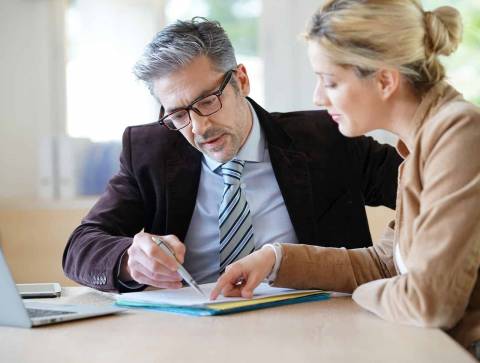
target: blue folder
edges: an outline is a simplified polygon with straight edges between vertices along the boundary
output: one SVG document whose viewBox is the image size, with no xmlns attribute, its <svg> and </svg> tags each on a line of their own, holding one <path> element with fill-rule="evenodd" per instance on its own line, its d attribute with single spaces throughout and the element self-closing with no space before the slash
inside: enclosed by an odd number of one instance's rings
<svg viewBox="0 0 480 363">
<path fill-rule="evenodd" d="M 136 308 L 173 313 L 195 316 L 207 316 L 222 315 L 267 308 L 307 302 L 325 300 L 330 298 L 330 294 L 322 291 L 313 291 L 308 292 L 303 292 L 296 294 L 281 295 L 251 300 L 244 300 L 232 302 L 214 303 L 208 303 L 200 305 L 186 306 L 182 306 L 166 304 L 161 304 L 148 302 L 130 301 L 122 300 L 121 298 L 116 301 L 116 305 L 123 307 Z"/>
</svg>

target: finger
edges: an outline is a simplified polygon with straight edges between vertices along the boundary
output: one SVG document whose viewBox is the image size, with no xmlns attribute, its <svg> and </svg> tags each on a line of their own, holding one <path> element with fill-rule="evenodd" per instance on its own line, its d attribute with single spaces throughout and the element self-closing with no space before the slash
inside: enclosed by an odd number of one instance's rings
<svg viewBox="0 0 480 363">
<path fill-rule="evenodd" d="M 169 270 L 165 270 L 166 273 L 159 273 L 152 271 L 138 262 L 134 261 L 131 265 L 131 271 L 137 271 L 147 277 L 153 281 L 160 282 L 181 282 L 182 280 L 181 276 L 177 273 L 173 273 Z"/>
<path fill-rule="evenodd" d="M 145 240 L 147 241 L 142 241 L 140 247 L 143 252 L 148 258 L 156 261 L 167 268 L 172 271 L 176 271 L 178 268 L 178 261 L 172 256 L 165 253 L 150 237 Z"/>
<path fill-rule="evenodd" d="M 178 272 L 170 270 L 171 269 L 152 257 L 147 255 L 142 249 L 138 248 L 130 250 L 129 268 L 135 264 L 142 265 L 145 269 L 149 271 L 148 277 L 154 274 L 164 275 L 173 277 L 178 276 Z"/>
<path fill-rule="evenodd" d="M 178 272 L 176 271 L 172 271 L 170 268 L 164 265 L 158 261 L 143 254 L 143 252 L 141 253 L 144 255 L 139 258 L 139 262 L 146 268 L 154 274 L 164 275 L 174 277 L 178 277 L 180 276 Z M 177 264 L 175 264 L 175 270 L 176 270 L 177 266 Z"/>
<path fill-rule="evenodd" d="M 235 264 L 227 266 L 225 272 L 221 275 L 211 293 L 210 299 L 214 300 L 222 293 L 225 297 L 224 291 L 230 291 L 227 287 L 233 288 L 236 283 L 243 278 L 240 268 Z"/>
<path fill-rule="evenodd" d="M 230 278 L 227 273 L 224 273 L 217 281 L 216 285 L 214 287 L 211 292 L 210 298 L 211 300 L 215 300 L 222 292 L 226 287 L 232 285 L 231 281 L 230 283 Z"/>
<path fill-rule="evenodd" d="M 174 235 L 167 235 L 159 237 L 163 240 L 163 241 L 167 243 L 174 252 L 175 257 L 177 261 L 183 264 L 185 255 L 185 245 Z"/>
<path fill-rule="evenodd" d="M 241 288 L 241 296 L 245 298 L 250 299 L 253 297 L 253 292 L 256 287 L 260 284 L 261 280 L 258 275 L 252 274 L 250 274 L 249 278 L 246 280 L 244 284 Z"/>
<path fill-rule="evenodd" d="M 160 288 L 177 289 L 182 287 L 183 286 L 181 282 L 167 282 L 169 281 L 158 282 L 151 279 L 137 270 L 133 272 L 133 276 L 132 276 L 135 280 L 136 281 L 140 283 Z"/>
<path fill-rule="evenodd" d="M 214 287 L 211 292 L 210 296 L 210 300 L 216 300 L 222 291 L 224 287 L 225 282 L 221 281 L 219 279 Z"/>
<path fill-rule="evenodd" d="M 242 288 L 243 287 L 239 284 L 235 284 L 233 285 L 227 285 L 222 291 L 222 295 L 226 297 L 238 297 L 242 296 L 241 290 Z"/>
</svg>

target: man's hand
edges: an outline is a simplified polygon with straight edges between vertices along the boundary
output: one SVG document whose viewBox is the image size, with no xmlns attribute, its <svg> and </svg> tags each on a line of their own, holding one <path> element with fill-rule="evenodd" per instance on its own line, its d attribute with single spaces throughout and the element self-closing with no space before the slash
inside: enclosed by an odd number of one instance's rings
<svg viewBox="0 0 480 363">
<path fill-rule="evenodd" d="M 152 235 L 144 232 L 140 232 L 134 236 L 133 242 L 122 260 L 120 279 L 123 281 L 133 280 L 139 283 L 162 288 L 178 288 L 182 287 L 182 279 L 177 270 L 177 264 L 174 258 L 167 255 L 158 247 L 152 239 Z M 179 262 L 183 264 L 185 253 L 185 246 L 175 235 L 167 235 L 165 236 L 157 236 L 170 246 Z"/>
<path fill-rule="evenodd" d="M 251 254 L 228 266 L 227 267 L 224 274 L 219 278 L 211 294 L 210 299 L 215 300 L 221 294 L 225 296 L 240 296 L 246 298 L 252 298 L 254 289 L 264 280 L 272 270 L 275 263 L 275 252 L 270 248 L 263 248 Z"/>
</svg>

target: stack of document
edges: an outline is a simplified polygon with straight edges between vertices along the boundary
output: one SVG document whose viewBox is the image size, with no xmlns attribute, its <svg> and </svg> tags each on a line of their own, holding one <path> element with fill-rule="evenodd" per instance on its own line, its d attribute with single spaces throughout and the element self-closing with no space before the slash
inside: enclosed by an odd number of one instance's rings
<svg viewBox="0 0 480 363">
<path fill-rule="evenodd" d="M 252 299 L 236 298 L 219 296 L 215 302 L 207 299 L 189 287 L 173 290 L 164 289 L 122 294 L 117 297 L 116 304 L 123 307 L 143 308 L 176 313 L 199 316 L 206 316 L 227 314 L 276 306 L 329 299 L 329 293 L 319 290 L 298 290 L 272 287 L 265 283 L 262 283 L 256 288 Z M 215 285 L 215 283 L 199 285 L 203 291 L 208 297 Z"/>
</svg>

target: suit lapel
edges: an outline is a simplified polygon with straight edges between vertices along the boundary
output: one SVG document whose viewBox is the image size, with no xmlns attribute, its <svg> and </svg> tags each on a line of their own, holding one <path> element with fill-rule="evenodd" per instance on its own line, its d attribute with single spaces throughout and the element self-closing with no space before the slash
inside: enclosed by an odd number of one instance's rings
<svg viewBox="0 0 480 363">
<path fill-rule="evenodd" d="M 313 196 L 307 161 L 305 155 L 296 151 L 292 151 L 273 145 L 269 145 L 269 150 L 272 166 L 289 214 L 292 223 L 299 241 L 313 241 L 315 234 L 314 225 Z"/>
<path fill-rule="evenodd" d="M 305 142 L 296 133 L 296 129 L 292 131 L 292 137 L 282 128 L 280 120 L 275 119 L 275 114 L 270 114 L 259 106 L 253 101 L 249 99 L 256 111 L 267 141 L 272 165 L 276 178 L 292 223 L 299 241 L 305 243 L 319 243 L 318 219 L 326 213 L 333 203 L 342 193 L 342 185 L 336 172 L 342 166 L 335 167 L 335 152 L 327 147 L 332 141 L 323 138 L 331 137 L 329 133 L 319 135 L 313 148 L 302 147 L 302 150 L 310 150 L 312 157 L 300 150 L 298 146 Z M 309 134 L 304 130 L 303 134 Z"/>
<path fill-rule="evenodd" d="M 336 167 L 332 164 L 335 154 L 332 150 L 320 150 L 322 145 L 328 145 L 329 141 L 320 139 L 331 135 L 321 135 L 315 148 L 315 157 L 310 157 L 296 147 L 290 136 L 280 127 L 280 122 L 249 98 L 257 114 L 267 141 L 272 166 L 289 215 L 299 241 L 306 243 L 323 242 L 318 240 L 317 221 L 330 207 L 332 203 L 341 193 L 341 185 L 335 172 Z M 183 241 L 185 237 L 194 211 L 200 178 L 202 154 L 187 143 L 183 138 L 179 138 L 174 148 L 175 152 L 167 161 L 167 175 L 166 198 L 167 209 L 166 218 L 166 233 L 176 234 Z M 301 143 L 302 139 L 295 142 Z"/>
<path fill-rule="evenodd" d="M 193 213 L 195 205 L 200 177 L 201 169 L 201 162 L 202 154 L 191 146 L 184 140 L 180 139 L 175 148 L 171 158 L 167 162 L 167 175 L 166 198 L 167 209 L 166 220 L 166 231 L 170 234 L 174 234 L 182 241 L 184 241 Z"/>
<path fill-rule="evenodd" d="M 289 215 L 299 241 L 312 241 L 315 235 L 315 228 L 312 197 L 313 197 L 307 158 L 305 154 L 294 149 L 290 137 L 280 128 L 278 123 L 274 120 L 270 114 L 249 98 L 249 100 L 256 112 L 261 126 L 264 131 L 270 156 L 272 166 Z"/>
</svg>

